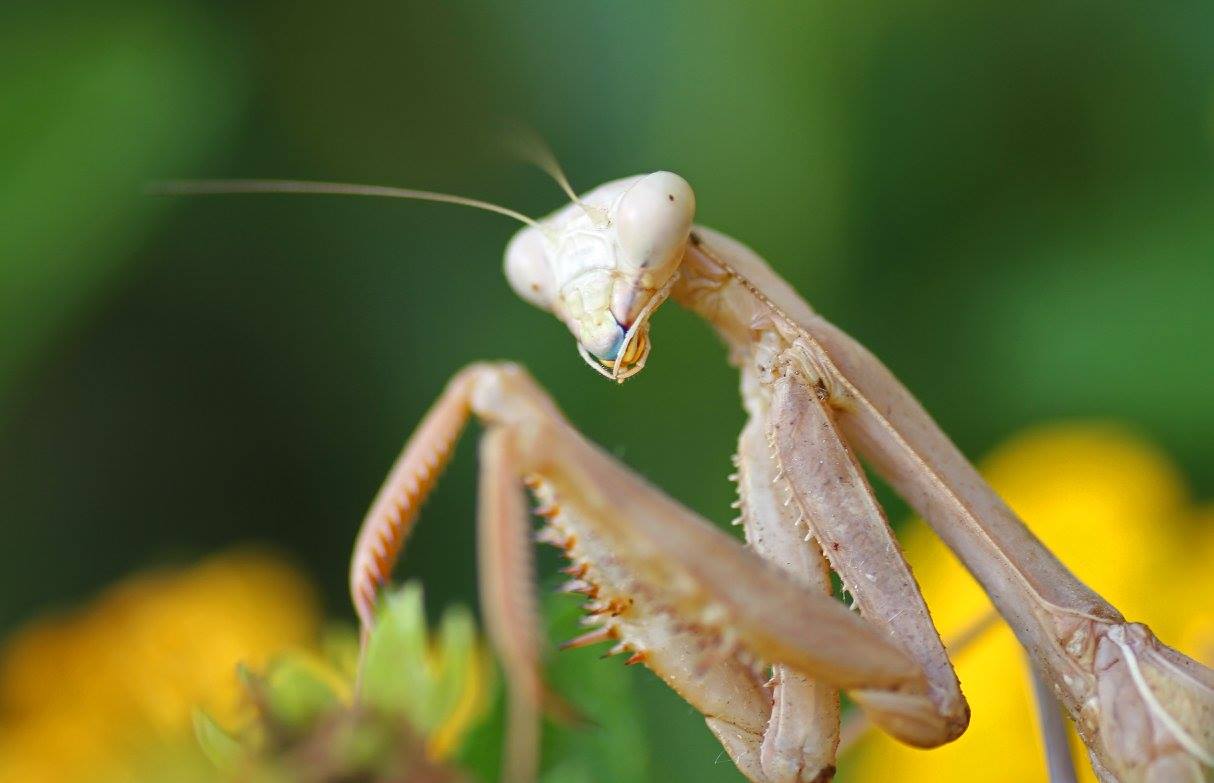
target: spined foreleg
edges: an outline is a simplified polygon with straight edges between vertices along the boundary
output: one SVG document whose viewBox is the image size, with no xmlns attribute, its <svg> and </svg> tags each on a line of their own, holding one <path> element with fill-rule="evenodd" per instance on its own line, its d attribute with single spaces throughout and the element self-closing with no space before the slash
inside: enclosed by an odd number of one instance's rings
<svg viewBox="0 0 1214 783">
<path fill-rule="evenodd" d="M 370 618 L 375 591 L 385 578 L 403 534 L 468 414 L 475 413 L 487 426 L 481 508 L 481 558 L 486 625 L 511 682 L 513 720 L 533 722 L 541 692 L 533 605 L 525 596 L 530 581 L 529 558 L 522 553 L 520 487 L 528 480 L 546 504 L 550 538 L 564 546 L 576 575 L 594 596 L 590 609 L 599 627 L 593 638 L 622 644 L 702 712 L 741 768 L 755 780 L 771 781 L 754 755 L 755 741 L 765 732 L 773 702 L 756 669 L 768 661 L 870 700 L 869 693 L 889 695 L 871 714 L 873 721 L 907 740 L 905 706 L 925 700 L 930 687 L 921 666 L 885 635 L 823 593 L 813 593 L 659 491 L 578 435 L 526 373 L 512 365 L 475 365 L 457 376 L 409 443 L 366 520 L 355 555 L 352 588 L 361 617 Z M 511 730 L 509 771 L 517 777 L 534 769 L 534 735 L 522 725 Z"/>
</svg>

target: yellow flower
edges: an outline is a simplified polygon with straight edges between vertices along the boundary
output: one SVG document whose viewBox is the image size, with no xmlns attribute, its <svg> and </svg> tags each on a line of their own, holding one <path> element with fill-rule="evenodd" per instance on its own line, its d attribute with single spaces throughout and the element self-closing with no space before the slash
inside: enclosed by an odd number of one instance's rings
<svg viewBox="0 0 1214 783">
<path fill-rule="evenodd" d="M 244 700 L 233 672 L 238 663 L 261 666 L 282 647 L 311 644 L 316 637 L 320 613 L 311 588 L 295 570 L 274 557 L 254 552 L 216 556 L 191 569 L 154 571 L 125 579 L 83 608 L 66 616 L 35 622 L 14 636 L 0 653 L 0 780 L 74 783 L 131 779 L 149 760 L 171 755 L 180 780 L 188 779 L 187 765 L 198 758 L 192 743 L 191 709 L 199 704 L 227 724 L 241 722 Z"/>
<path fill-rule="evenodd" d="M 1183 562 L 1174 574 L 1165 572 L 1160 578 L 1170 582 L 1170 609 L 1178 616 L 1175 637 L 1169 636 L 1169 642 L 1174 641 L 1178 649 L 1209 665 L 1214 665 L 1214 579 L 1210 576 L 1214 567 L 1214 505 L 1208 505 L 1193 515 L 1192 539 L 1185 541 L 1182 557 L 1176 559 Z"/>
<path fill-rule="evenodd" d="M 1209 564 L 1214 561 L 1214 509 L 1194 513 L 1185 483 L 1172 461 L 1155 447 L 1120 427 L 1097 424 L 1069 424 L 1043 427 L 1026 432 L 996 451 L 984 464 L 984 475 L 1043 541 L 1080 578 L 1134 620 L 1145 622 L 1166 642 L 1209 664 L 1214 663 L 1214 581 L 1209 578 Z M 931 751 L 913 750 L 873 731 L 841 765 L 847 780 L 954 781 L 1045 781 L 1045 769 L 1024 653 L 1008 628 L 1000 622 L 953 659 L 972 711 L 971 727 L 957 742 Z M 921 521 L 907 527 L 902 542 L 943 638 L 952 638 L 988 611 L 991 605 L 979 586 Z M 1078 740 L 1074 740 L 1075 760 L 1082 780 L 1095 781 Z"/>
</svg>

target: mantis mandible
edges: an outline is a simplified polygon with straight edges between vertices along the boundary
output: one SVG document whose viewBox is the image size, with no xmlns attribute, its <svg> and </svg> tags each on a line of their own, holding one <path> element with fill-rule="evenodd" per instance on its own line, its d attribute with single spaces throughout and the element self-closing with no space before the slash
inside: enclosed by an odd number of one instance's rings
<svg viewBox="0 0 1214 783">
<path fill-rule="evenodd" d="M 479 580 L 486 627 L 509 681 L 505 779 L 518 783 L 535 779 L 540 713 L 548 696 L 540 674 L 541 641 L 534 598 L 526 488 L 537 500 L 545 525 L 537 537 L 564 549 L 570 562 L 565 590 L 588 595 L 588 633 L 568 644 L 607 643 L 653 671 L 698 710 L 743 775 L 758 783 L 830 780 L 839 739 L 839 690 L 846 691 L 873 724 L 904 742 L 927 749 L 959 737 L 970 713 L 923 599 L 856 456 L 861 455 L 932 527 L 976 578 L 1023 645 L 1041 678 L 1076 724 L 1097 775 L 1104 781 L 1207 780 L 1214 774 L 1214 672 L 1163 644 L 1074 577 L 992 490 L 902 384 L 869 351 L 817 314 L 761 257 L 733 238 L 694 223 L 695 194 L 684 178 L 666 171 L 617 180 L 578 196 L 556 170 L 571 203 L 538 221 L 492 204 L 422 191 L 283 181 L 169 183 L 169 192 L 340 192 L 452 201 L 508 214 L 526 223 L 505 249 L 505 274 L 519 296 L 559 318 L 573 334 L 580 356 L 599 373 L 620 382 L 640 371 L 650 355 L 649 316 L 669 298 L 703 317 L 720 334 L 737 369 L 747 420 L 734 457 L 745 546 L 668 497 L 580 435 L 535 381 L 516 364 L 473 364 L 455 376 L 410 438 L 362 523 L 351 566 L 350 588 L 361 623 L 371 627 L 376 599 L 425 500 L 470 416 L 483 422 L 478 509 Z M 855 600 L 853 612 L 831 596 L 832 569 Z"/>
</svg>

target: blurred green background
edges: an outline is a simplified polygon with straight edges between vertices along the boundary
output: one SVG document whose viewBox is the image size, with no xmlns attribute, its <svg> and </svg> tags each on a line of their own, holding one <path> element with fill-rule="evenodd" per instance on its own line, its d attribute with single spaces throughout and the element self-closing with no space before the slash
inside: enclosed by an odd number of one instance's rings
<svg viewBox="0 0 1214 783">
<path fill-rule="evenodd" d="M 682 173 L 697 190 L 701 221 L 752 244 L 824 314 L 867 344 L 900 375 L 968 454 L 977 456 L 1023 425 L 1061 417 L 1112 417 L 1131 423 L 1176 456 L 1205 498 L 1214 488 L 1214 4 L 1201 0 L 1152 6 L 1106 2 L 666 3 L 179 2 L 9 3 L 0 12 L 0 310 L 0 634 L 32 615 L 76 601 L 138 565 L 185 560 L 237 542 L 261 541 L 291 553 L 322 586 L 331 615 L 349 619 L 344 570 L 357 523 L 406 435 L 455 369 L 474 359 L 511 358 L 526 364 L 586 433 L 710 519 L 728 519 L 728 458 L 742 421 L 734 376 L 710 330 L 671 304 L 656 315 L 650 368 L 620 389 L 584 368 L 564 327 L 515 299 L 499 271 L 502 251 L 515 226 L 502 218 L 444 206 L 319 197 L 148 198 L 140 187 L 157 178 L 246 176 L 309 178 L 405 185 L 489 198 L 538 216 L 563 202 L 554 184 L 502 154 L 493 139 L 503 120 L 523 120 L 549 139 L 578 188 L 661 167 Z M 474 601 L 473 540 L 474 452 L 467 441 L 424 514 L 401 570 L 424 581 L 430 606 Z M 685 705 L 645 674 L 625 678 L 644 703 L 653 780 L 739 780 L 705 729 Z M 554 583 L 555 559 L 543 556 L 541 584 Z"/>
</svg>

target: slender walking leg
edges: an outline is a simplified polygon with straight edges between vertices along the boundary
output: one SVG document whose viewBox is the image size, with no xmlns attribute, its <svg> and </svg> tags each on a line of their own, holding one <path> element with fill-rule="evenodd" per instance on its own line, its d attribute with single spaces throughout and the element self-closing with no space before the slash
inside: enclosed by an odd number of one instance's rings
<svg viewBox="0 0 1214 783">
<path fill-rule="evenodd" d="M 1053 691 L 1074 720 L 1092 754 L 1094 766 L 1106 779 L 1143 780 L 1200 779 L 1214 771 L 1214 672 L 1159 642 L 1145 625 L 1127 622 L 1119 612 L 1078 580 L 1040 542 L 993 491 L 908 392 L 866 349 L 820 318 L 806 327 L 826 353 L 850 405 L 837 416 L 844 435 L 929 523 L 979 581 L 1037 664 Z"/>
<path fill-rule="evenodd" d="M 513 467 L 515 460 L 508 430 L 493 428 L 481 440 L 477 543 L 480 597 L 489 638 L 498 654 L 510 685 L 507 694 L 507 714 L 503 772 L 503 783 L 531 783 L 538 772 L 540 708 L 543 690 L 539 669 L 540 637 L 528 511 L 521 479 Z"/>
<path fill-rule="evenodd" d="M 1030 657 L 1025 663 L 1030 669 L 1034 700 L 1043 747 L 1049 783 L 1076 783 L 1077 780 L 1071 752 L 1067 725 L 1060 706 L 1050 690 L 1048 684 L 1037 669 L 1035 664 Z"/>
</svg>

